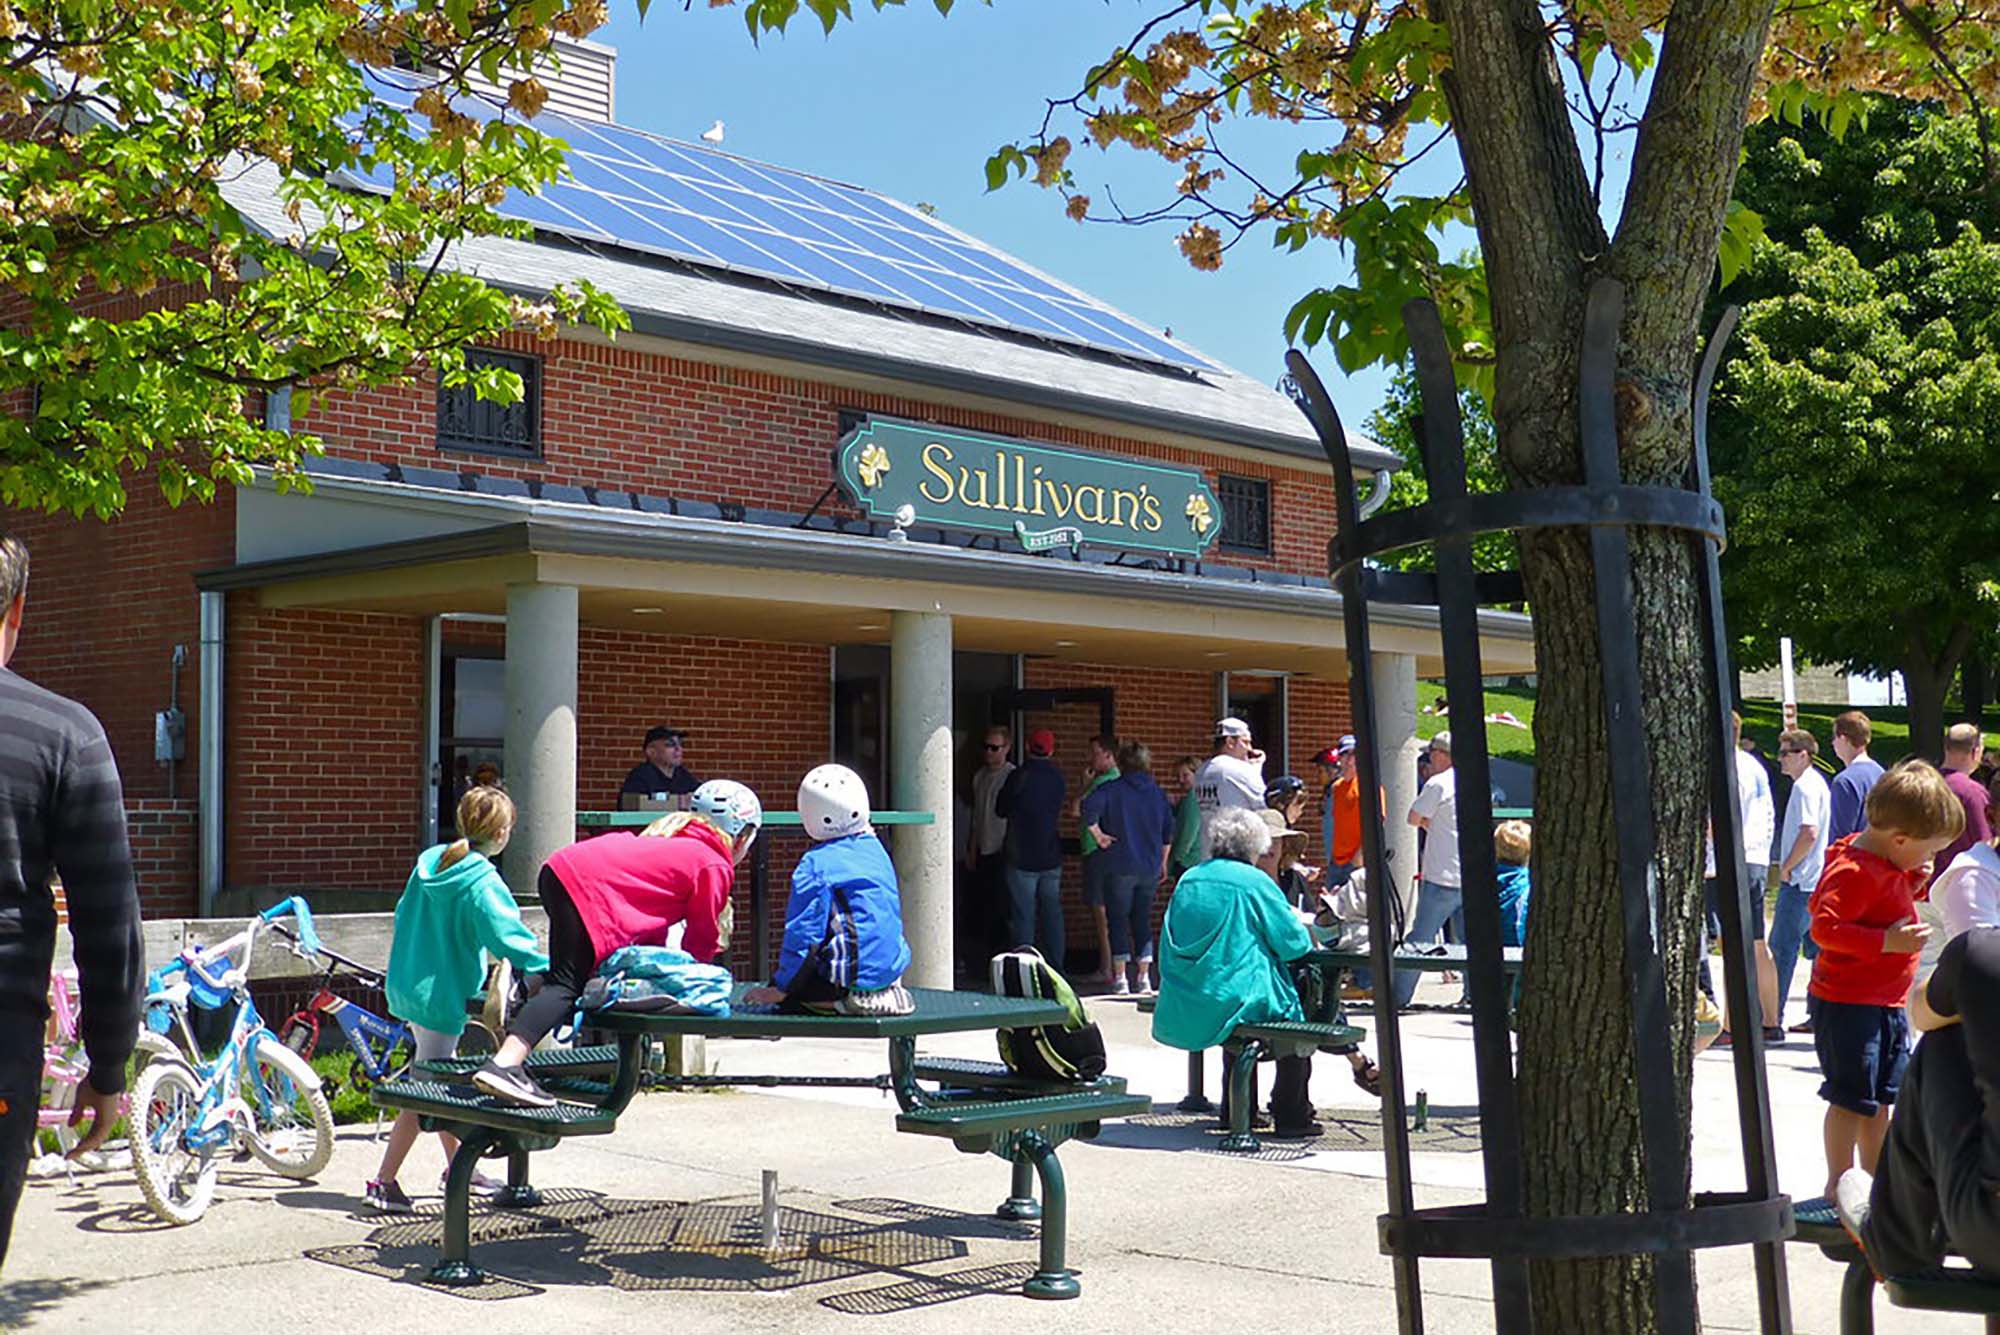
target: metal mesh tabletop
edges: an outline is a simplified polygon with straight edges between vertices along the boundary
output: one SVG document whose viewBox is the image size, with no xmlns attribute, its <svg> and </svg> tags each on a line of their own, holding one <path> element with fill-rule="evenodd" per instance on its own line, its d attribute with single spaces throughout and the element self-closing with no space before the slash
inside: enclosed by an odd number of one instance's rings
<svg viewBox="0 0 2000 1335">
<path fill-rule="evenodd" d="M 1063 1023 L 1068 1016 L 1063 1007 L 1055 1002 L 1008 998 L 979 993 L 917 988 L 907 989 L 916 1005 L 911 1015 L 879 1017 L 777 1013 L 774 1009 L 742 1008 L 741 995 L 754 984 L 742 983 L 733 990 L 731 1015 L 724 1017 L 697 1015 L 652 1015 L 607 1013 L 589 1016 L 590 1027 L 614 1032 L 759 1038 L 811 1037 L 832 1038 L 890 1038 Z"/>
</svg>

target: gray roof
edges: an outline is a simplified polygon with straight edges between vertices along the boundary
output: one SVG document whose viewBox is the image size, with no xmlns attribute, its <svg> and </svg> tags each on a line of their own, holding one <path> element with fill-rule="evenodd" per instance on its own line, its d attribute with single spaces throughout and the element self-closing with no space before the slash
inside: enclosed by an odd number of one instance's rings
<svg viewBox="0 0 2000 1335">
<path fill-rule="evenodd" d="M 563 283 L 586 279 L 612 295 L 631 316 L 634 331 L 701 345 L 892 378 L 906 383 L 987 396 L 1311 460 L 1324 458 L 1317 440 L 1297 406 L 1268 384 L 1204 358 L 1212 368 L 1189 374 L 1106 357 L 773 284 L 743 281 L 637 252 L 546 237 L 533 241 L 481 236 L 453 245 L 447 262 L 502 289 L 538 296 Z M 297 231 L 284 215 L 276 166 L 260 161 L 249 164 L 224 187 L 229 202 L 253 225 L 277 237 Z M 1401 461 L 1374 442 L 1350 432 L 1350 449 L 1357 469 L 1394 469 Z"/>
</svg>

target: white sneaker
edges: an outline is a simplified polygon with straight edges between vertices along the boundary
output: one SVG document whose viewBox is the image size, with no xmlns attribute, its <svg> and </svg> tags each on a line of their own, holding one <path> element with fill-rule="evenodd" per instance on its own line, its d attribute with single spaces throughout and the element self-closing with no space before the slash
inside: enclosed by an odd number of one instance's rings
<svg viewBox="0 0 2000 1335">
<path fill-rule="evenodd" d="M 1861 1234 L 1871 1212 L 1872 1176 L 1860 1168 L 1848 1168 L 1836 1183 L 1835 1207 L 1843 1226 L 1856 1245 L 1867 1251 Z"/>
<path fill-rule="evenodd" d="M 1111 982 L 1110 994 L 1116 996 L 1125 996 L 1130 995 L 1131 989 L 1125 974 L 1121 971 L 1114 976 Z"/>
</svg>

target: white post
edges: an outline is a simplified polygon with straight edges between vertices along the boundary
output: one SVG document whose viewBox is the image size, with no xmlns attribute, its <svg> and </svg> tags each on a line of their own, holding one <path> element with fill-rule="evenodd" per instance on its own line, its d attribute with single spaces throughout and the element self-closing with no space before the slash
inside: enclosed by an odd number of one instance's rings
<svg viewBox="0 0 2000 1335">
<path fill-rule="evenodd" d="M 904 980 L 910 985 L 948 989 L 953 985 L 952 830 L 953 811 L 951 715 L 953 670 L 951 617 L 941 613 L 897 612 L 892 615 L 890 667 L 892 808 L 934 813 L 934 824 L 895 827 L 894 840 L 905 934 L 914 957 Z"/>
<path fill-rule="evenodd" d="M 1377 763 L 1384 799 L 1384 831 L 1391 876 L 1404 903 L 1406 921 L 1414 905 L 1417 868 L 1417 831 L 1408 824 L 1407 816 L 1416 796 L 1416 765 L 1419 752 L 1416 713 L 1416 658 L 1409 654 L 1377 652 L 1372 655 L 1372 675 L 1376 706 L 1374 723 L 1378 748 Z"/>
<path fill-rule="evenodd" d="M 573 586 L 529 583 L 508 586 L 505 679 L 506 713 L 504 782 L 517 807 L 517 825 L 503 860 L 508 882 L 518 899 L 536 895 L 540 866 L 554 852 L 575 840 L 576 819 L 578 590 Z"/>
<path fill-rule="evenodd" d="M 1782 712 L 1785 729 L 1797 728 L 1797 705 L 1792 646 L 1790 637 L 1780 637 L 1780 650 L 1782 689 Z"/>
</svg>

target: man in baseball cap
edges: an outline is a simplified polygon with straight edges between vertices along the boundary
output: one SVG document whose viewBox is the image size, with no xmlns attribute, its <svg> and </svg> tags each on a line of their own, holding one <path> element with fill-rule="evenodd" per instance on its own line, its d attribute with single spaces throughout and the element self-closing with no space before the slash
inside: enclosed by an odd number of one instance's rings
<svg viewBox="0 0 2000 1335">
<path fill-rule="evenodd" d="M 1326 872 L 1324 883 L 1329 888 L 1344 886 L 1360 863 L 1362 851 L 1361 817 L 1355 757 L 1356 739 L 1351 735 L 1342 735 L 1336 746 L 1321 751 L 1316 759 L 1327 779 L 1322 800 L 1322 833 Z"/>
<path fill-rule="evenodd" d="M 643 800 L 671 799 L 676 808 L 685 809 L 689 798 L 700 785 L 702 780 L 683 764 L 683 745 L 686 735 L 682 730 L 657 724 L 645 733 L 643 746 L 645 758 L 628 773 L 621 788 L 620 801 L 622 809 L 639 809 Z"/>
<path fill-rule="evenodd" d="M 1239 718 L 1225 717 L 1215 724 L 1215 753 L 1196 775 L 1194 793 L 1203 818 L 1205 850 L 1207 827 L 1219 811 L 1234 808 L 1262 811 L 1265 807 L 1264 752 L 1255 749 L 1249 725 Z"/>
</svg>

